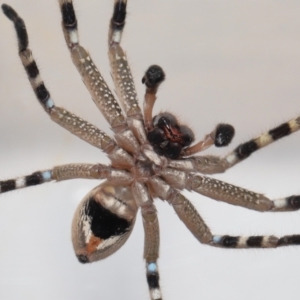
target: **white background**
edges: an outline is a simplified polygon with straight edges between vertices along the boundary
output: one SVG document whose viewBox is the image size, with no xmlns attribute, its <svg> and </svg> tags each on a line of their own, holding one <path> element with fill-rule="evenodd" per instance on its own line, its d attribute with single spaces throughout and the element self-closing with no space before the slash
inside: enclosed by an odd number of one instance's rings
<svg viewBox="0 0 300 300">
<path fill-rule="evenodd" d="M 252 0 L 210 1 L 133 0 L 128 3 L 128 17 L 123 43 L 128 55 L 139 95 L 142 103 L 144 88 L 139 81 L 147 67 L 155 62 L 165 69 L 168 78 L 160 90 L 155 111 L 166 110 L 177 113 L 181 119 L 191 126 L 199 139 L 212 130 L 218 122 L 228 122 L 236 127 L 236 135 L 229 149 L 213 149 L 206 152 L 223 155 L 238 145 L 268 129 L 298 115 L 300 111 L 300 1 Z M 70 227 L 73 213 L 78 203 L 90 189 L 97 185 L 97 181 L 76 180 L 68 182 L 54 183 L 0 195 L 0 299 L 73 299 L 112 299 L 149 299 L 143 260 L 143 232 L 140 215 L 133 233 L 126 245 L 113 256 L 100 262 L 87 265 L 78 263 L 73 252 L 70 236 Z M 157 200 L 161 230 L 160 274 L 164 300 L 269 299 L 299 299 L 300 248 L 291 247 L 274 250 L 233 250 L 215 249 L 199 244 L 178 219 L 170 206 Z M 0 178 L 9 179 L 56 165 L 74 162 L 109 162 L 100 151 L 88 145 L 50 121 L 33 94 L 17 54 L 17 44 L 12 24 L 0 14 Z M 60 27 L 60 11 L 56 1 L 9 0 L 8 4 L 12 5 L 26 21 L 32 49 L 45 82 L 56 104 L 64 107 L 88 120 L 109 133 L 109 127 L 91 100 L 71 62 Z M 298 133 L 260 151 L 225 174 L 216 177 L 275 198 L 300 193 L 300 139 Z M 300 233 L 300 213 L 258 213 L 216 202 L 194 193 L 188 195 L 215 234 L 274 234 L 278 235 Z M 81 43 L 88 49 L 107 80 L 111 84 L 107 56 L 107 31 L 113 0 L 77 0 L 75 4 L 79 25 Z"/>
</svg>

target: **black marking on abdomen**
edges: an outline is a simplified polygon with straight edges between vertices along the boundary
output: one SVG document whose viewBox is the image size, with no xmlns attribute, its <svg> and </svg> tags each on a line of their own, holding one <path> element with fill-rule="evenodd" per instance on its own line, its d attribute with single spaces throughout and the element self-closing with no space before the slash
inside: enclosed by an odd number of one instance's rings
<svg viewBox="0 0 300 300">
<path fill-rule="evenodd" d="M 131 223 L 127 220 L 118 216 L 118 215 L 105 208 L 100 204 L 94 198 L 90 198 L 86 205 L 85 214 L 90 217 L 91 221 L 91 230 L 94 235 L 99 238 L 103 239 L 107 239 L 113 236 L 120 236 L 125 234 L 131 227 Z"/>
</svg>

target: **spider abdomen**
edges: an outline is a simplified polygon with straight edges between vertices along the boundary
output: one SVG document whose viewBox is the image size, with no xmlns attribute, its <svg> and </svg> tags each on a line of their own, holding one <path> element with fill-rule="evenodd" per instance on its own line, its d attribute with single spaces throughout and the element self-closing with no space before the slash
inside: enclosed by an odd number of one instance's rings
<svg viewBox="0 0 300 300">
<path fill-rule="evenodd" d="M 127 240 L 132 230 L 135 220 L 137 208 L 129 187 L 115 186 L 104 183 L 92 190 L 83 200 L 76 211 L 73 219 L 72 232 L 72 239 L 75 252 L 80 262 L 84 263 L 96 261 L 104 258 L 110 255 L 119 249 Z"/>
</svg>

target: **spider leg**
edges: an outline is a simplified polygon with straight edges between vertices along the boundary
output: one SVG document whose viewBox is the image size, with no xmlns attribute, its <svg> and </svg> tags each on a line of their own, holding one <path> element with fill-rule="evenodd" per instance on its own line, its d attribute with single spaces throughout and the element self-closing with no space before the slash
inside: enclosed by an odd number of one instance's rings
<svg viewBox="0 0 300 300">
<path fill-rule="evenodd" d="M 217 156 L 211 155 L 207 155 L 203 156 L 194 156 L 182 159 L 174 160 L 169 161 L 168 166 L 175 169 L 183 171 L 194 172 L 198 172 L 204 174 L 212 174 L 221 173 L 225 172 L 228 167 L 228 165 L 227 161 L 223 158 Z"/>
<path fill-rule="evenodd" d="M 275 236 L 233 236 L 225 235 L 221 236 L 217 235 L 213 235 L 213 239 L 210 243 L 211 246 L 215 246 L 225 248 L 274 248 L 282 246 L 296 245 L 300 245 L 300 235 L 287 235 L 279 238 Z"/>
<path fill-rule="evenodd" d="M 13 190 L 27 187 L 41 184 L 52 181 L 60 181 L 79 178 L 86 179 L 107 179 L 108 182 L 115 183 L 122 184 L 126 185 L 132 183 L 132 176 L 128 172 L 120 170 L 116 170 L 108 166 L 100 164 L 65 164 L 67 165 L 56 166 L 53 168 L 48 170 L 38 171 L 26 176 L 20 177 L 15 179 L 11 179 L 3 181 L 0 181 L 0 193 L 8 192 Z"/>
<path fill-rule="evenodd" d="M 159 277 L 158 266 L 157 262 L 159 255 L 159 245 L 160 243 L 159 226 L 156 209 L 154 205 L 153 200 L 150 195 L 145 185 L 138 182 L 135 182 L 132 187 L 132 191 L 135 199 L 141 209 L 142 216 L 145 235 L 144 240 L 144 258 L 146 261 L 146 274 L 151 300 L 162 300 L 162 295 L 159 284 Z"/>
<path fill-rule="evenodd" d="M 208 227 L 195 208 L 190 201 L 181 194 L 177 192 L 173 194 L 173 196 L 168 199 L 169 202 L 173 207 L 179 217 L 196 238 L 202 243 L 212 246 L 220 247 L 225 248 L 275 248 L 281 246 L 300 245 L 300 235 L 290 235 L 284 236 L 280 238 L 273 236 L 240 236 L 218 235 L 213 235 Z"/>
<path fill-rule="evenodd" d="M 252 153 L 282 138 L 299 130 L 300 128 L 300 117 L 297 117 L 274 128 L 249 141 L 239 145 L 238 147 L 224 157 L 219 157 L 211 155 L 203 156 L 197 156 L 189 157 L 183 160 L 171 161 L 169 164 L 169 166 L 177 169 L 189 171 L 193 170 L 205 174 L 210 174 L 221 173 L 232 167 L 236 164 L 244 160 L 249 157 Z"/>
<path fill-rule="evenodd" d="M 165 74 L 163 70 L 160 66 L 156 65 L 151 65 L 147 70 L 144 75 L 142 79 L 142 83 L 146 85 L 146 90 L 144 98 L 144 103 L 143 107 L 144 115 L 145 125 L 147 132 L 154 129 L 153 128 L 153 120 L 152 122 L 153 117 L 152 113 L 153 109 L 156 99 L 156 95 L 159 85 L 163 82 L 165 78 Z"/>
<path fill-rule="evenodd" d="M 138 153 L 140 146 L 136 138 L 133 133 L 128 127 L 121 108 L 108 87 L 99 71 L 93 62 L 86 50 L 80 45 L 77 30 L 77 21 L 74 10 L 72 0 L 59 0 L 60 7 L 62 15 L 62 26 L 66 41 L 74 64 L 77 68 L 85 84 L 91 95 L 93 100 L 111 126 L 112 129 L 115 133 L 115 138 L 118 142 L 118 144 L 131 153 Z M 122 75 L 119 86 L 128 84 L 126 96 L 132 105 L 134 111 L 132 117 L 140 110 L 137 104 L 137 98 L 129 68 L 124 62 L 124 69 L 127 75 Z M 135 128 L 137 128 L 135 133 L 139 140 L 145 142 L 146 138 L 144 130 L 141 116 L 137 117 Z M 116 47 L 121 49 L 117 44 Z M 130 100 L 134 97 L 134 101 Z M 125 113 L 129 113 L 127 109 Z M 122 10 L 121 15 L 124 13 Z"/>
<path fill-rule="evenodd" d="M 261 135 L 260 136 L 240 145 L 234 150 L 224 157 L 228 165 L 227 169 L 242 161 L 248 157 L 254 152 L 278 140 L 279 139 L 284 137 L 300 129 L 300 117 L 295 118 L 276 127 Z"/>
<path fill-rule="evenodd" d="M 300 209 L 300 195 L 295 195 L 283 198 L 272 200 L 268 198 L 261 194 L 250 191 L 227 183 L 219 180 L 207 177 L 194 174 L 189 174 L 188 184 L 188 188 L 198 193 L 209 197 L 213 199 L 218 200 L 232 204 L 259 211 L 294 211 Z"/>
<path fill-rule="evenodd" d="M 125 112 L 127 117 L 127 121 L 129 126 L 141 144 L 147 143 L 142 113 L 139 104 L 134 82 L 133 79 L 126 55 L 120 44 L 123 31 L 125 25 L 127 0 L 114 0 L 114 9 L 109 28 L 108 41 L 109 50 L 108 54 L 110 62 L 111 71 L 118 97 Z"/>
<path fill-rule="evenodd" d="M 172 186 L 181 190 L 185 188 L 196 192 L 202 195 L 212 198 L 212 199 L 222 201 L 231 204 L 259 211 L 294 211 L 300 209 L 300 196 L 295 196 L 295 195 L 283 198 L 272 200 L 261 194 L 250 191 L 227 183 L 222 181 L 193 173 L 187 173 L 187 172 L 169 168 L 166 168 L 159 173 L 165 181 Z"/>
<path fill-rule="evenodd" d="M 161 290 L 159 284 L 159 276 L 157 260 L 159 255 L 159 227 L 156 210 L 152 202 L 152 205 L 143 206 L 141 210 L 142 214 L 145 235 L 144 254 L 144 258 L 146 261 L 146 272 L 147 282 L 149 287 L 150 295 L 152 300 L 162 300 Z"/>
<path fill-rule="evenodd" d="M 204 139 L 205 140 L 200 141 L 194 145 L 187 148 L 183 150 L 182 156 L 189 156 L 207 149 L 208 148 L 213 145 L 217 147 L 223 147 L 228 145 L 231 141 L 234 135 L 234 127 L 228 124 L 224 124 L 220 123 L 216 127 L 211 133 L 206 135 Z"/>
<path fill-rule="evenodd" d="M 127 126 L 122 110 L 112 93 L 108 87 L 99 71 L 93 62 L 89 54 L 79 43 L 79 39 L 77 29 L 77 21 L 73 5 L 72 0 L 59 0 L 59 3 L 62 15 L 62 26 L 66 42 L 70 52 L 72 60 L 80 74 L 84 83 L 89 91 L 94 102 L 108 122 L 111 126 L 113 131 L 116 132 L 123 131 Z"/>
<path fill-rule="evenodd" d="M 137 95 L 131 72 L 128 63 L 126 56 L 120 44 L 123 31 L 125 24 L 126 14 L 126 10 L 127 0 L 115 0 L 113 14 L 110 23 L 108 39 L 109 51 L 109 57 L 112 73 L 113 80 L 114 80 L 118 95 L 127 116 L 136 119 L 141 120 L 143 119 L 140 107 L 139 106 Z"/>
<path fill-rule="evenodd" d="M 14 24 L 18 39 L 19 49 L 19 55 L 23 65 L 27 73 L 29 80 L 38 100 L 44 109 L 48 114 L 52 120 L 78 137 L 98 148 L 108 153 L 115 147 L 115 142 L 105 133 L 93 125 L 60 107 L 56 107 L 51 97 L 49 92 L 40 76 L 39 70 L 30 50 L 28 47 L 29 42 L 28 40 L 28 36 L 24 21 L 18 15 L 10 6 L 3 4 L 2 7 L 4 13 Z"/>
</svg>

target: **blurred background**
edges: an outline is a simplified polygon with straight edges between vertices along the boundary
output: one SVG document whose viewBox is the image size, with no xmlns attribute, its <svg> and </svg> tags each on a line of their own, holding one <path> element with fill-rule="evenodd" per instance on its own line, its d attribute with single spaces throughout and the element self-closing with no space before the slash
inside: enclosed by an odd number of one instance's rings
<svg viewBox="0 0 300 300">
<path fill-rule="evenodd" d="M 268 0 L 243 1 L 239 0 L 213 1 L 129 0 L 127 23 L 122 44 L 128 55 L 141 103 L 144 91 L 141 79 L 148 66 L 155 63 L 164 67 L 167 79 L 159 91 L 155 112 L 172 111 L 194 130 L 199 140 L 221 121 L 235 125 L 236 135 L 231 145 L 225 149 L 211 149 L 205 152 L 223 156 L 240 143 L 300 114 L 300 2 L 295 0 L 280 1 Z M 5 300 L 26 299 L 56 299 L 60 300 L 103 299 L 149 299 L 143 258 L 143 230 L 140 215 L 130 239 L 114 256 L 88 266 L 78 263 L 73 252 L 70 235 L 72 217 L 78 203 L 99 182 L 83 180 L 58 182 L 1 195 L 0 202 L 0 298 Z M 182 224 L 168 204 L 156 200 L 161 228 L 160 282 L 165 300 L 272 299 L 298 299 L 300 271 L 300 247 L 288 247 L 275 250 L 232 250 L 216 249 L 199 244 Z M 36 99 L 27 79 L 17 53 L 17 43 L 13 26 L 4 16 L 0 14 L 0 138 L 0 179 L 7 179 L 28 174 L 34 171 L 72 162 L 109 163 L 101 151 L 85 143 L 50 121 Z M 46 85 L 57 105 L 65 107 L 109 133 L 109 127 L 93 103 L 72 63 L 61 31 L 58 1 L 10 0 L 7 4 L 12 5 L 25 20 L 29 34 L 30 45 Z M 227 173 L 214 177 L 264 194 L 273 199 L 300 193 L 300 132 L 260 151 Z M 259 213 L 221 203 L 193 193 L 185 193 L 195 205 L 214 233 L 235 235 L 290 234 L 300 233 L 300 213 Z M 108 82 L 112 86 L 107 55 L 107 32 L 113 4 L 113 0 L 75 0 L 75 6 L 78 19 L 81 44 L 86 47 Z"/>
</svg>

